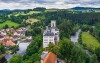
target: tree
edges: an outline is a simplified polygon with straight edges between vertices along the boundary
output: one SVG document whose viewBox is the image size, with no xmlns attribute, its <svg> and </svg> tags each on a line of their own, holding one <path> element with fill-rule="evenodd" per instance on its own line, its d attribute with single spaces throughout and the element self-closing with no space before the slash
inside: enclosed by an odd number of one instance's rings
<svg viewBox="0 0 100 63">
<path fill-rule="evenodd" d="M 33 29 L 32 35 L 35 36 L 39 34 L 41 34 L 41 28 L 35 27 Z"/>
<path fill-rule="evenodd" d="M 95 50 L 95 54 L 100 58 L 100 46 Z"/>
<path fill-rule="evenodd" d="M 81 29 L 82 27 L 82 31 L 87 31 L 91 28 L 89 28 L 90 26 L 85 24 L 83 25 L 82 25 Z"/>
<path fill-rule="evenodd" d="M 32 61 L 28 59 L 27 59 L 22 62 L 24 63 L 32 63 Z"/>
<path fill-rule="evenodd" d="M 82 43 L 82 31 L 79 35 L 78 41 L 81 45 Z"/>
<path fill-rule="evenodd" d="M 59 49 L 60 55 L 58 56 L 62 59 L 63 59 L 67 62 L 71 61 L 70 60 L 71 52 L 72 47 L 73 49 L 73 43 L 68 39 L 64 38 L 60 43 L 61 43 L 60 46 L 60 51 Z"/>
<path fill-rule="evenodd" d="M 13 55 L 13 57 L 7 62 L 10 63 L 22 63 L 22 56 L 17 54 Z"/>
<path fill-rule="evenodd" d="M 91 59 L 91 63 L 98 63 L 97 58 L 98 57 L 94 54 L 95 55 L 92 55 Z"/>
<path fill-rule="evenodd" d="M 24 60 L 31 60 L 29 61 L 35 62 L 40 60 L 40 56 L 42 52 L 41 48 L 42 46 L 42 37 L 43 36 L 39 35 L 35 37 L 34 38 L 34 39 L 28 47 L 26 51 L 26 53 L 23 57 Z M 34 45 L 34 46 L 33 47 L 33 45 Z M 26 62 L 27 61 L 25 61 L 25 62 Z"/>
<path fill-rule="evenodd" d="M 42 7 L 38 7 L 33 9 L 35 11 L 41 11 L 43 12 L 47 9 Z"/>
<path fill-rule="evenodd" d="M 80 47 L 71 42 L 69 39 L 63 38 L 64 39 L 60 41 L 58 46 L 59 46 L 59 54 L 58 57 L 63 60 L 65 60 L 66 63 L 90 63 L 93 62 L 93 63 L 98 63 L 95 61 L 94 60 L 96 60 L 96 59 L 94 59 L 93 57 L 91 58 L 91 56 L 88 55 L 82 48 L 79 48 Z M 94 57 L 96 58 L 95 56 Z M 53 47 L 53 45 L 52 46 Z M 93 60 L 93 61 L 92 60 Z"/>
<path fill-rule="evenodd" d="M 6 24 L 4 27 L 6 29 L 10 27 Z"/>
<path fill-rule="evenodd" d="M 64 20 L 59 26 L 60 31 L 61 29 L 61 35 L 60 33 L 61 38 L 65 37 L 70 38 L 70 36 L 72 33 L 73 29 L 72 28 L 73 26 L 70 20 Z M 66 34 L 66 32 L 67 32 L 67 33 Z"/>
<path fill-rule="evenodd" d="M 35 36 L 37 37 L 34 37 L 33 43 L 32 41 L 31 43 L 28 47 L 26 51 L 26 54 L 30 56 L 33 54 L 38 52 L 40 47 L 41 47 L 42 43 L 42 39 L 41 38 L 43 37 L 39 36 Z M 34 45 L 34 46 L 33 47 L 33 45 Z"/>
<path fill-rule="evenodd" d="M 90 63 L 90 60 L 89 55 L 87 55 L 85 51 L 84 51 L 80 48 L 79 48 L 76 46 L 74 46 L 71 51 L 70 61 L 72 61 L 69 63 Z M 88 61 L 87 62 L 87 60 L 88 60 Z"/>
<path fill-rule="evenodd" d="M 41 60 L 39 54 L 40 53 L 37 53 L 33 54 L 30 58 L 32 62 L 35 62 Z"/>
<path fill-rule="evenodd" d="M 5 52 L 6 50 L 4 45 L 2 44 L 0 44 L 0 54 L 6 53 Z"/>
<path fill-rule="evenodd" d="M 53 53 L 57 55 L 59 55 L 59 46 L 55 45 L 52 43 L 50 43 L 48 49 L 48 51 Z"/>
</svg>

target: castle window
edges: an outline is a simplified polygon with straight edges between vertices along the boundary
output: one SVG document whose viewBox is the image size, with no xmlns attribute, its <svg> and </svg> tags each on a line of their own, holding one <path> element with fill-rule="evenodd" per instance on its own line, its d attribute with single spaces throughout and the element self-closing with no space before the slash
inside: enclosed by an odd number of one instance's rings
<svg viewBox="0 0 100 63">
<path fill-rule="evenodd" d="M 45 40 L 43 41 L 47 41 L 49 40 Z"/>
<path fill-rule="evenodd" d="M 45 42 L 43 43 L 47 43 L 49 42 Z"/>
</svg>

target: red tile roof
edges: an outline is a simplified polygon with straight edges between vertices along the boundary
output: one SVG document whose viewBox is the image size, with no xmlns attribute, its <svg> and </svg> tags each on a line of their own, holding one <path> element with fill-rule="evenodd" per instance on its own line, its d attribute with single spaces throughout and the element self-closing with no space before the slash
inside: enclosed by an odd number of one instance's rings
<svg viewBox="0 0 100 63">
<path fill-rule="evenodd" d="M 50 52 L 49 52 L 47 56 L 44 58 L 43 63 L 55 63 L 57 61 L 57 57 L 54 53 Z"/>
<path fill-rule="evenodd" d="M 2 43 L 2 40 L 0 40 L 0 43 Z"/>
<path fill-rule="evenodd" d="M 11 37 L 7 36 L 4 36 L 4 39 L 9 39 Z"/>
<path fill-rule="evenodd" d="M 6 46 L 15 46 L 16 44 L 10 40 L 6 42 Z"/>
</svg>

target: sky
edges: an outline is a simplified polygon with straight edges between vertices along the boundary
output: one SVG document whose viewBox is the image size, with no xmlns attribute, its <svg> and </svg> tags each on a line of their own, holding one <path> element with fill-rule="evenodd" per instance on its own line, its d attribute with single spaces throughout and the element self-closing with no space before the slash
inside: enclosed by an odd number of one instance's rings
<svg viewBox="0 0 100 63">
<path fill-rule="evenodd" d="M 44 7 L 48 9 L 51 8 L 65 9 L 69 8 L 78 7 L 91 7 L 100 8 L 100 0 L 0 0 L 0 9 L 9 9 L 13 10 L 14 9 L 32 9 L 38 7 Z"/>
</svg>

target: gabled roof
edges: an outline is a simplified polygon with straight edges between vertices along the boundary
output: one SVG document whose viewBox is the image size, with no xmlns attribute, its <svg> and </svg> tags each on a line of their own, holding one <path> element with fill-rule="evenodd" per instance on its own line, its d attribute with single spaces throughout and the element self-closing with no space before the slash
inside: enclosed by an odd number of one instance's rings
<svg viewBox="0 0 100 63">
<path fill-rule="evenodd" d="M 57 57 L 54 53 L 50 52 L 49 52 L 45 58 L 43 59 L 43 63 L 55 63 L 57 61 Z"/>
<path fill-rule="evenodd" d="M 0 40 L 0 43 L 2 43 L 2 40 Z"/>
<path fill-rule="evenodd" d="M 4 39 L 9 39 L 11 37 L 7 36 L 4 36 Z"/>
<path fill-rule="evenodd" d="M 54 36 L 54 33 L 49 31 L 48 31 L 43 35 L 46 36 Z"/>
<path fill-rule="evenodd" d="M 6 46 L 15 46 L 16 44 L 10 40 L 6 42 Z"/>
</svg>

